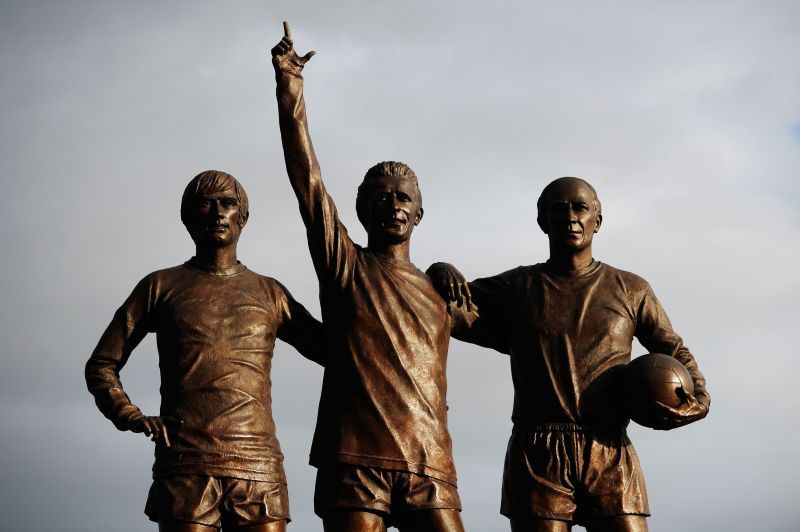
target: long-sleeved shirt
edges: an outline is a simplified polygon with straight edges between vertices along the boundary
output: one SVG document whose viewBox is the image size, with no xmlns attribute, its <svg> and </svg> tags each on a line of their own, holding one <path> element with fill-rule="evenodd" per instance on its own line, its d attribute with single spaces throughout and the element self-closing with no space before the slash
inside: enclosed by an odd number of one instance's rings
<svg viewBox="0 0 800 532">
<path fill-rule="evenodd" d="M 154 272 L 143 278 L 115 314 L 86 365 L 87 385 L 101 411 L 121 430 L 125 430 L 132 419 L 143 415 L 122 390 L 119 373 L 133 350 L 148 332 L 156 332 L 161 380 L 161 416 L 175 420 L 166 422 L 172 446 L 156 444 L 153 474 L 155 478 L 181 474 L 224 476 L 286 483 L 281 452 L 272 415 L 270 370 L 276 337 L 288 342 L 309 358 L 321 363 L 323 328 L 276 280 L 253 273 L 242 265 L 230 275 L 214 274 L 189 261 L 183 265 Z"/>
<path fill-rule="evenodd" d="M 410 262 L 388 258 L 353 243 L 339 218 L 333 201 L 324 188 L 308 132 L 301 77 L 279 72 L 277 91 L 281 128 L 288 173 L 299 202 L 301 215 L 306 226 L 309 247 L 320 285 L 320 299 L 326 335 L 326 364 L 317 422 L 310 458 L 311 464 L 319 467 L 334 462 L 404 471 L 431 476 L 455 485 L 456 476 L 447 424 L 446 386 L 446 363 L 452 320 L 445 303 L 435 290 L 430 279 Z"/>
<path fill-rule="evenodd" d="M 493 277 L 479 279 L 469 284 L 474 301 L 480 309 L 480 317 L 471 328 L 454 331 L 454 337 L 509 354 L 515 392 L 512 419 L 517 426 L 534 426 L 546 423 L 565 422 L 606 427 L 611 423 L 627 423 L 616 404 L 615 371 L 631 360 L 632 343 L 634 336 L 650 352 L 667 354 L 676 358 L 687 368 L 694 382 L 696 396 L 708 402 L 704 379 L 693 356 L 673 329 L 667 316 L 647 282 L 636 275 L 595 261 L 587 268 L 574 272 L 559 271 L 546 264 L 519 267 Z"/>
</svg>

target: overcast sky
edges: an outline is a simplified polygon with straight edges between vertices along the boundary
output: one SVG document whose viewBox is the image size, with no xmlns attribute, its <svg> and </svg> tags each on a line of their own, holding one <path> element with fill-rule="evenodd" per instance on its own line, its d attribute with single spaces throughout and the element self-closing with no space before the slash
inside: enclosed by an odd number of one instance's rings
<svg viewBox="0 0 800 532">
<path fill-rule="evenodd" d="M 194 249 L 179 219 L 180 194 L 190 178 L 206 168 L 222 169 L 240 178 L 251 199 L 251 218 L 240 241 L 239 258 L 253 270 L 278 278 L 318 317 L 317 287 L 298 210 L 283 167 L 269 49 L 282 35 L 281 20 L 290 20 L 298 50 L 317 50 L 305 73 L 310 126 L 326 184 L 355 240 L 366 242 L 354 210 L 355 190 L 367 167 L 385 158 L 405 161 L 418 172 L 426 216 L 414 234 L 411 259 L 422 269 L 437 259 L 455 262 L 470 279 L 545 260 L 548 244 L 535 223 L 535 200 L 544 185 L 560 175 L 581 175 L 595 186 L 603 203 L 604 225 L 594 242 L 595 258 L 648 279 L 708 379 L 712 412 L 703 422 L 665 434 L 633 426 L 630 431 L 644 468 L 650 498 L 652 531 L 796 530 L 797 479 L 800 475 L 798 316 L 800 244 L 800 5 L 796 1 L 374 2 L 370 1 L 94 2 L 0 1 L 0 160 L 3 166 L 2 292 L 0 398 L 0 531 L 155 531 L 142 512 L 149 484 L 153 448 L 144 436 L 118 432 L 96 409 L 83 381 L 83 365 L 113 313 L 141 277 L 153 270 L 182 263 Z M 500 480 L 510 421 L 512 386 L 506 357 L 453 341 L 448 366 L 451 431 L 467 530 L 491 532 L 509 529 L 499 510 Z M 322 530 L 311 506 L 315 470 L 306 464 L 323 372 L 280 343 L 273 372 L 275 416 L 286 459 L 294 532 Z M 151 337 L 137 349 L 121 376 L 128 392 L 146 412 L 155 413 L 159 405 L 156 345 Z"/>
</svg>

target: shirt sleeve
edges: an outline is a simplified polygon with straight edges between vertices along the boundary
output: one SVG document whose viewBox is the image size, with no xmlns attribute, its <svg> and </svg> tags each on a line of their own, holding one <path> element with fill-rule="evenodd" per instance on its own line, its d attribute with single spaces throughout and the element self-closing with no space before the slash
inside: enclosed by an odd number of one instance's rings
<svg viewBox="0 0 800 532">
<path fill-rule="evenodd" d="M 666 313 L 648 284 L 638 310 L 636 337 L 649 352 L 666 354 L 672 356 L 681 362 L 687 369 L 693 380 L 696 398 L 710 407 L 710 396 L 707 391 L 705 378 L 699 369 L 695 358 L 684 344 L 682 339 L 673 329 Z"/>
<path fill-rule="evenodd" d="M 467 313 L 464 305 L 459 309 L 452 302 L 448 308 L 453 316 L 453 323 L 452 336 L 456 339 L 496 350 L 504 354 L 510 354 L 508 331 L 505 318 L 508 307 L 514 305 L 510 298 L 509 281 L 507 274 L 502 274 L 497 276 L 478 279 L 468 284 L 475 308 L 471 313 Z"/>
<path fill-rule="evenodd" d="M 153 312 L 155 293 L 152 277 L 148 276 L 139 283 L 128 298 L 116 312 L 111 322 L 104 332 L 85 366 L 85 376 L 88 388 L 101 412 L 120 430 L 127 430 L 131 421 L 143 415 L 137 406 L 132 403 L 123 389 L 119 374 L 126 363 L 132 351 L 151 330 L 151 317 Z"/>
<path fill-rule="evenodd" d="M 278 283 L 280 289 L 281 299 L 282 322 L 277 333 L 277 337 L 291 345 L 303 356 L 325 367 L 324 333 L 323 324 L 309 313 L 303 305 L 296 301 L 284 286 Z"/>
<path fill-rule="evenodd" d="M 350 275 L 356 251 L 344 225 L 340 222 L 334 202 L 327 192 L 322 181 L 320 168 L 312 144 L 307 122 L 306 108 L 303 93 L 303 78 L 295 74 L 283 72 L 276 74 L 279 121 L 285 161 L 290 181 L 298 201 L 302 219 L 306 227 L 309 247 L 317 274 L 321 281 L 331 278 L 342 279 Z"/>
</svg>

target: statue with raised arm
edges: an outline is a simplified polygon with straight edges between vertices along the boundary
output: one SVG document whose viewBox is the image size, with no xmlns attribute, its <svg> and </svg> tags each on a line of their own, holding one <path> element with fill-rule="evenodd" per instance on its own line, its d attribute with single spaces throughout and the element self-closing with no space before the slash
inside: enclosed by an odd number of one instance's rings
<svg viewBox="0 0 800 532">
<path fill-rule="evenodd" d="M 509 518 L 513 532 L 549 531 L 566 532 L 575 524 L 583 525 L 591 532 L 643 532 L 647 530 L 648 502 L 640 463 L 626 432 L 628 420 L 618 403 L 616 373 L 630 361 L 634 336 L 650 352 L 672 355 L 686 367 L 694 383 L 695 395 L 687 394 L 679 409 L 663 405 L 657 429 L 672 429 L 701 419 L 708 414 L 710 399 L 696 361 L 675 331 L 648 283 L 639 277 L 594 260 L 591 241 L 602 225 L 601 205 L 594 188 L 581 178 L 563 177 L 546 186 L 537 203 L 537 223 L 548 236 L 550 252 L 546 263 L 515 268 L 504 273 L 465 284 L 460 273 L 449 264 L 437 263 L 428 270 L 440 292 L 450 300 L 478 304 L 481 316 L 455 332 L 454 337 L 509 354 L 514 387 L 513 428 L 505 460 L 501 512 Z"/>
<path fill-rule="evenodd" d="M 271 52 L 276 76 L 280 129 L 288 175 L 298 200 L 319 285 L 326 340 L 326 366 L 310 462 L 318 468 L 314 504 L 326 531 L 383 531 L 391 524 L 405 531 L 463 531 L 447 417 L 446 390 L 446 360 L 453 319 L 429 278 L 410 261 L 410 238 L 423 216 L 422 199 L 416 174 L 404 163 L 386 161 L 369 168 L 358 190 L 355 210 L 369 237 L 366 248 L 354 243 L 339 218 L 333 201 L 325 189 L 308 130 L 301 72 L 313 53 L 300 56 L 295 52 L 288 25 L 284 23 L 285 35 Z"/>
<path fill-rule="evenodd" d="M 270 370 L 276 337 L 287 342 L 308 358 L 322 364 L 322 326 L 276 280 L 252 272 L 237 260 L 236 245 L 249 216 L 248 197 L 237 179 L 221 171 L 205 171 L 188 182 L 181 204 L 181 218 L 196 246 L 196 255 L 183 264 L 151 273 L 141 280 L 114 316 L 86 365 L 86 381 L 100 411 L 120 429 L 149 435 L 155 443 L 153 481 L 144 511 L 162 532 L 212 532 L 216 531 L 283 532 L 289 519 L 288 496 L 281 452 L 272 415 Z M 156 333 L 161 379 L 160 416 L 145 416 L 123 390 L 119 375 L 129 356 L 148 332 Z"/>
</svg>

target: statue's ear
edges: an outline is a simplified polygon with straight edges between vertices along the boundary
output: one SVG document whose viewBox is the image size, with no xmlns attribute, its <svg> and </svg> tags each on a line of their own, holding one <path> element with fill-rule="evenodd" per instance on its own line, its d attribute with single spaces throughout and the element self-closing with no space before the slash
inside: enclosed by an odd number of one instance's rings
<svg viewBox="0 0 800 532">
<path fill-rule="evenodd" d="M 241 229 L 242 228 L 246 225 L 246 224 L 249 218 L 249 211 L 242 213 L 240 211 L 239 215 L 239 219 L 238 223 Z"/>
<path fill-rule="evenodd" d="M 596 220 L 594 232 L 595 233 L 599 232 L 600 227 L 602 223 L 603 217 L 601 213 L 597 213 Z"/>
<path fill-rule="evenodd" d="M 542 231 L 546 234 L 548 234 L 548 230 L 546 224 L 546 220 L 545 218 L 541 216 L 537 216 L 537 223 Z"/>
<path fill-rule="evenodd" d="M 424 213 L 424 209 L 420 206 L 416 215 L 414 223 L 415 226 L 418 225 L 423 217 Z"/>
</svg>

